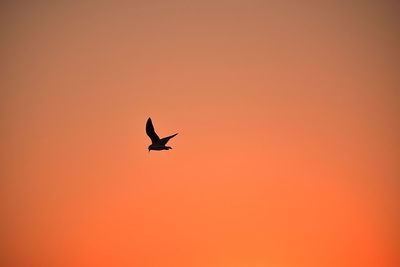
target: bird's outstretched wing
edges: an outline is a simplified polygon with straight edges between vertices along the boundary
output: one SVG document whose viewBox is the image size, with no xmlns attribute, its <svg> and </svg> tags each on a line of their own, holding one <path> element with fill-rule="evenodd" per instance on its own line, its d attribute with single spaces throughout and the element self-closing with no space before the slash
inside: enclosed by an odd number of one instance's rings
<svg viewBox="0 0 400 267">
<path fill-rule="evenodd" d="M 146 132 L 147 134 L 150 138 L 153 144 L 154 143 L 159 142 L 160 140 L 159 136 L 156 133 L 153 126 L 151 118 L 148 118 L 146 125 Z"/>
<path fill-rule="evenodd" d="M 162 145 L 166 145 L 169 140 L 178 134 L 177 132 L 176 134 L 170 135 L 172 136 L 165 137 L 160 140 L 160 142 Z"/>
</svg>

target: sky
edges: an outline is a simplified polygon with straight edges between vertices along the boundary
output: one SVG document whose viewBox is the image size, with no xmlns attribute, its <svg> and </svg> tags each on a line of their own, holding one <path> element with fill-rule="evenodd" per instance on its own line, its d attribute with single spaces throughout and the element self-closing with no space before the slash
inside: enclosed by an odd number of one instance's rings
<svg viewBox="0 0 400 267">
<path fill-rule="evenodd" d="M 399 1 L 289 1 L 224 0 L 204 1 L 3 1 L 0 5 L 0 144 L 1 266 L 79 267 L 83 266 L 194 267 L 398 267 L 399 215 L 397 202 L 400 191 L 399 176 L 399 68 L 400 56 Z M 160 137 L 179 132 L 169 143 L 173 150 L 147 152 L 150 139 L 144 134 L 147 117 L 151 118 Z"/>
</svg>

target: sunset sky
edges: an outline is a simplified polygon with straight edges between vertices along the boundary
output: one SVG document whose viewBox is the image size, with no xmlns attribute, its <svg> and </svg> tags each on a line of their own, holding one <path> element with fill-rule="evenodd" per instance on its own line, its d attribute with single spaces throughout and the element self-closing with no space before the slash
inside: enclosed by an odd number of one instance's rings
<svg viewBox="0 0 400 267">
<path fill-rule="evenodd" d="M 2 1 L 0 5 L 0 209 L 0 266 L 9 267 L 292 267 L 399 267 L 399 179 L 400 3 L 394 0 L 304 1 L 233 0 L 191 1 Z M 169 143 L 173 150 L 147 152 L 150 139 L 144 134 L 147 117 L 151 117 L 160 137 L 179 132 Z"/>
</svg>

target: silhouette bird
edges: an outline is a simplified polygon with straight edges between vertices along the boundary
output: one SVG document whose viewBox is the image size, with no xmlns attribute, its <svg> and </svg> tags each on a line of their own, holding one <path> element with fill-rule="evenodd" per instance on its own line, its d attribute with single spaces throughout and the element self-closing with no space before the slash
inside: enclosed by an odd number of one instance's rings
<svg viewBox="0 0 400 267">
<path fill-rule="evenodd" d="M 178 134 L 179 133 L 174 134 L 170 136 L 165 137 L 161 139 L 159 137 L 156 133 L 153 126 L 151 118 L 148 118 L 146 125 L 146 132 L 147 134 L 150 138 L 152 142 L 152 144 L 148 146 L 148 150 L 150 153 L 150 150 L 167 150 L 172 149 L 171 147 L 167 146 L 166 145 L 169 140 Z"/>
</svg>

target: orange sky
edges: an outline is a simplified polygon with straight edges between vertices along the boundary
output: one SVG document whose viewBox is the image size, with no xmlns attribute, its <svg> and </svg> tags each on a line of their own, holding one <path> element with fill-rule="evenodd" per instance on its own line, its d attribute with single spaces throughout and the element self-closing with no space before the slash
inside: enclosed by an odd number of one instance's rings
<svg viewBox="0 0 400 267">
<path fill-rule="evenodd" d="M 395 254 L 399 239 L 398 224 L 398 140 L 399 46 L 399 2 L 394 1 L 217 1 L 112 1 L 99 3 L 60 1 L 36 4 L 31 1 L 1 3 L 0 20 L 1 40 L 0 45 L 1 191 L 1 266 L 46 266 L 229 267 L 394 267 L 398 263 Z M 160 136 L 180 132 L 170 143 L 174 150 L 148 153 L 149 140 L 145 133 L 145 122 L 150 115 Z"/>
</svg>

